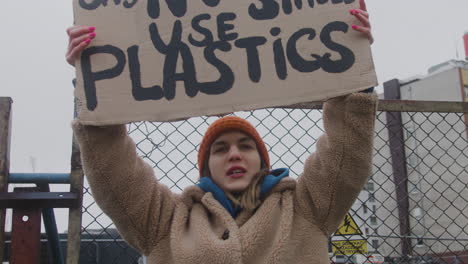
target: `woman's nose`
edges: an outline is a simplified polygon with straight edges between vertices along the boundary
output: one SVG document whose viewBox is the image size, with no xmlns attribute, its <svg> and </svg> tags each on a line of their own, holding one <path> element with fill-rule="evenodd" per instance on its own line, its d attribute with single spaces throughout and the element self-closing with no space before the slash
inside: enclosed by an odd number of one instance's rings
<svg viewBox="0 0 468 264">
<path fill-rule="evenodd" d="M 240 160 L 241 158 L 241 154 L 239 150 L 236 146 L 231 146 L 229 152 L 229 159 L 230 161 L 235 160 Z"/>
</svg>

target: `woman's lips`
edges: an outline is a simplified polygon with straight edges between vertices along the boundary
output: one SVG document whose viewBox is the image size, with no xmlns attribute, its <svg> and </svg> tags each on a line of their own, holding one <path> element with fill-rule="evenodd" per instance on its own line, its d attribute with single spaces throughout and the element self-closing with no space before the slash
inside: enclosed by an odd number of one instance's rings
<svg viewBox="0 0 468 264">
<path fill-rule="evenodd" d="M 240 178 L 244 176 L 246 174 L 243 172 L 239 173 L 236 173 L 227 175 L 228 177 L 233 178 Z"/>
<path fill-rule="evenodd" d="M 233 178 L 239 178 L 245 175 L 246 171 L 247 170 L 240 166 L 233 166 L 227 171 L 226 176 Z"/>
</svg>

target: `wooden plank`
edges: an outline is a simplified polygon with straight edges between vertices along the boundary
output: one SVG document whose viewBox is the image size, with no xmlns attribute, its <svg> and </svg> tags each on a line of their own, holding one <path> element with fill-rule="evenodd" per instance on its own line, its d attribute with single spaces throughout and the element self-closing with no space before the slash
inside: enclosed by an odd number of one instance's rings
<svg viewBox="0 0 468 264">
<path fill-rule="evenodd" d="M 10 153 L 11 131 L 11 119 L 12 103 L 12 99 L 8 97 L 0 97 L 0 193 L 8 191 L 8 180 L 9 170 L 10 162 L 9 164 Z M 5 223 L 5 209 L 0 209 L 0 260 L 4 259 Z"/>
<path fill-rule="evenodd" d="M 69 210 L 68 236 L 67 253 L 67 257 L 66 264 L 79 264 L 80 249 L 81 233 L 82 211 L 83 182 L 84 173 L 83 173 L 81 160 L 79 147 L 75 139 L 73 137 L 72 146 L 71 164 L 70 187 L 70 191 L 78 195 L 76 206 Z"/>
<path fill-rule="evenodd" d="M 379 104 L 378 111 L 404 112 L 433 112 L 456 113 L 468 113 L 468 103 L 464 102 L 458 102 L 436 101 L 424 101 L 402 100 L 379 100 Z"/>
<path fill-rule="evenodd" d="M 13 210 L 13 219 L 12 232 L 11 249 L 12 255 L 10 260 L 12 264 L 22 264 L 26 263 L 31 264 L 40 264 L 40 258 L 41 246 L 40 241 L 41 219 L 41 208 L 37 207 L 30 207 L 28 208 L 17 208 Z M 15 191 L 30 191 L 27 193 L 31 193 L 37 190 L 37 188 L 15 188 Z"/>
<path fill-rule="evenodd" d="M 378 111 L 401 112 L 432 112 L 455 113 L 468 113 L 468 102 L 436 101 L 418 101 L 410 100 L 388 99 L 383 100 L 379 100 L 378 107 Z M 320 102 L 310 102 L 304 103 L 285 106 L 277 107 L 274 108 L 299 109 L 322 109 L 324 103 Z"/>
<path fill-rule="evenodd" d="M 401 112 L 393 112 L 387 111 L 386 116 L 388 133 L 392 165 L 393 173 L 393 180 L 395 187 L 398 212 L 401 241 L 400 245 L 404 256 L 412 255 L 411 239 L 408 238 L 411 234 L 409 215 L 408 180 L 408 176 L 406 164 L 406 157 L 402 118 Z M 385 97 L 396 101 L 400 99 L 400 85 L 399 80 L 394 79 L 384 83 Z"/>
<path fill-rule="evenodd" d="M 19 209 L 13 209 L 12 241 L 11 239 L 11 251 L 12 255 L 10 260 L 12 264 L 22 264 L 26 263 L 31 264 L 40 263 L 40 239 L 41 217 L 41 208 Z"/>
</svg>

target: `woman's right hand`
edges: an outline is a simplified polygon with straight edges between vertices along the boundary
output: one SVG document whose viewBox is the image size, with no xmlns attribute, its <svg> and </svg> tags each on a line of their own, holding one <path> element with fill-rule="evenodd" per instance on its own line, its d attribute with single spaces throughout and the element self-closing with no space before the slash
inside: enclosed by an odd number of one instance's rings
<svg viewBox="0 0 468 264">
<path fill-rule="evenodd" d="M 94 39 L 96 35 L 95 31 L 95 27 L 85 26 L 73 26 L 67 29 L 67 33 L 69 37 L 69 41 L 68 48 L 66 55 L 66 60 L 70 65 L 74 66 L 76 60 L 80 55 L 83 50 L 88 46 L 92 39 Z"/>
</svg>

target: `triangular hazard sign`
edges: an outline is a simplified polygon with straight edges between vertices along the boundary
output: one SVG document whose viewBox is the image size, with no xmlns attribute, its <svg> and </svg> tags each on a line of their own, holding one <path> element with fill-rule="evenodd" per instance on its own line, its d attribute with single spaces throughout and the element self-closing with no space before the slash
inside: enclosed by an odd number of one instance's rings
<svg viewBox="0 0 468 264">
<path fill-rule="evenodd" d="M 360 235 L 364 234 L 362 232 L 354 220 L 348 212 L 343 221 L 340 225 L 338 229 L 335 233 L 335 235 L 339 236 L 350 235 Z"/>
</svg>

